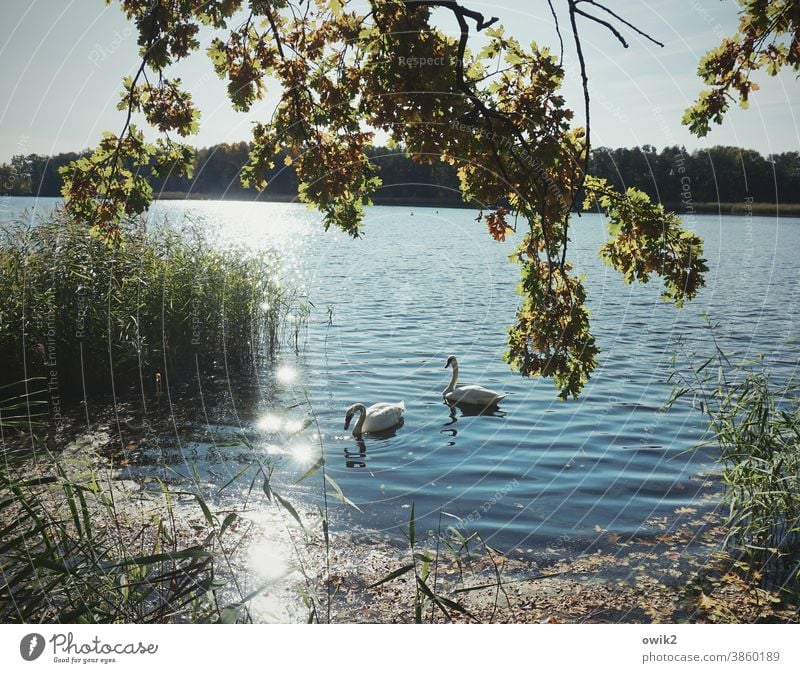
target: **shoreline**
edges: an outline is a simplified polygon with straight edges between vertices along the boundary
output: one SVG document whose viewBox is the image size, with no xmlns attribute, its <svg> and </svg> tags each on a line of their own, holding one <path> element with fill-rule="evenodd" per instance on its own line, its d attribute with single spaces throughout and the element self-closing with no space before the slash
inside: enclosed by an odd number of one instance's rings
<svg viewBox="0 0 800 673">
<path fill-rule="evenodd" d="M 601 529 L 591 542 L 562 538 L 536 549 L 495 550 L 469 529 L 439 532 L 418 528 L 413 550 L 399 537 L 348 523 L 349 517 L 337 507 L 329 512 L 329 541 L 327 546 L 320 513 L 297 493 L 288 492 L 296 517 L 269 498 L 240 503 L 208 501 L 215 517 L 231 511 L 238 514 L 228 533 L 234 537 L 222 551 L 233 584 L 222 591 L 231 600 L 248 592 L 258 591 L 240 618 L 261 623 L 302 623 L 309 620 L 339 623 L 412 623 L 420 619 L 431 623 L 742 623 L 798 621 L 795 606 L 782 602 L 778 593 L 750 586 L 723 545 L 727 529 L 712 483 L 702 497 L 676 509 L 672 515 L 648 520 L 640 531 L 625 534 Z M 99 424 L 88 431 L 75 428 L 54 447 L 62 468 L 80 484 L 92 474 L 106 476 L 90 480 L 105 493 L 113 493 L 119 517 L 115 535 L 126 545 L 141 536 L 140 521 L 164 517 L 163 494 L 150 479 L 131 476 L 125 466 L 137 463 L 137 440 L 120 446 L 110 425 Z M 185 544 L 201 544 L 205 521 L 188 484 L 177 483 L 171 489 L 175 494 L 170 510 Z M 429 566 L 423 581 L 442 600 L 440 605 L 419 590 L 413 567 Z M 52 497 L 52 511 L 68 518 L 63 501 Z"/>
</svg>

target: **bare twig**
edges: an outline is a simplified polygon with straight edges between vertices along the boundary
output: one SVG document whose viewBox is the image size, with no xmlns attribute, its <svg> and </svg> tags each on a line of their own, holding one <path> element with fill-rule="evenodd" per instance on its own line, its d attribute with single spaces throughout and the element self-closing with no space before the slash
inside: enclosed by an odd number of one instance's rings
<svg viewBox="0 0 800 673">
<path fill-rule="evenodd" d="M 547 0 L 548 4 L 553 20 L 555 29 L 558 37 L 560 49 L 559 65 L 563 64 L 564 49 L 564 45 L 559 22 L 552 0 Z"/>
<path fill-rule="evenodd" d="M 577 3 L 570 3 L 570 13 L 571 17 L 577 14 L 597 23 L 607 28 L 622 45 L 625 49 L 629 47 L 628 43 L 615 27 L 613 25 L 606 21 L 583 11 L 576 7 Z"/>
<path fill-rule="evenodd" d="M 606 6 L 594 0 L 577 0 L 576 4 L 583 3 L 592 5 L 606 12 L 620 22 L 648 40 L 661 47 L 666 46 L 661 42 L 652 37 L 652 36 L 626 20 Z M 589 17 L 594 19 L 600 21 L 595 17 Z"/>
</svg>

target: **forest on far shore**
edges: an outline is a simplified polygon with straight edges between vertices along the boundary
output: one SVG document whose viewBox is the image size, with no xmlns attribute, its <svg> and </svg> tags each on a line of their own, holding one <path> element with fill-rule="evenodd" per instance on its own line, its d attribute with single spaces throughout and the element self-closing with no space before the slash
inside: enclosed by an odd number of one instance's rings
<svg viewBox="0 0 800 673">
<path fill-rule="evenodd" d="M 602 147 L 592 150 L 589 173 L 606 179 L 619 189 L 636 186 L 652 198 L 674 209 L 691 212 L 695 204 L 800 203 L 800 152 L 785 152 L 764 157 L 757 151 L 725 146 L 689 152 L 680 146 L 666 147 L 659 151 L 653 146 L 611 149 Z M 266 200 L 290 200 L 297 196 L 298 180 L 292 167 L 284 165 L 283 157 L 277 157 L 268 186 L 261 194 L 240 185 L 239 175 L 248 158 L 249 146 L 245 141 L 231 144 L 224 143 L 197 150 L 193 178 L 170 176 L 150 180 L 157 199 L 191 195 L 198 198 L 260 198 Z M 379 169 L 383 185 L 376 194 L 375 203 L 404 203 L 426 205 L 463 206 L 455 170 L 449 164 L 438 162 L 423 164 L 413 162 L 400 150 L 376 147 L 368 152 Z M 9 163 L 0 164 L 0 195 L 60 196 L 62 183 L 58 169 L 85 154 L 70 152 L 49 157 L 35 154 L 14 156 Z"/>
</svg>

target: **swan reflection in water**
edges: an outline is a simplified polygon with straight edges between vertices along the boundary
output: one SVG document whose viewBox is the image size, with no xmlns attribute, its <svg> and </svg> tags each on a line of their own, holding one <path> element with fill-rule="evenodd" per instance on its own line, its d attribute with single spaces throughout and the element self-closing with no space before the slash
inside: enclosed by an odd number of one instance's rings
<svg viewBox="0 0 800 673">
<path fill-rule="evenodd" d="M 366 468 L 366 445 L 363 439 L 357 438 L 356 440 L 357 448 L 355 452 L 352 448 L 344 447 L 345 467 L 348 468 L 361 469 Z"/>
<path fill-rule="evenodd" d="M 507 417 L 507 412 L 501 410 L 495 405 L 472 405 L 460 403 L 454 403 L 445 401 L 445 405 L 449 407 L 450 421 L 444 426 L 452 425 L 457 422 L 457 417 L 456 409 L 461 411 L 461 417 L 487 416 L 500 417 Z"/>
<path fill-rule="evenodd" d="M 445 444 L 452 447 L 457 443 L 453 440 L 458 435 L 458 430 L 453 426 L 458 420 L 457 410 L 461 410 L 461 417 L 484 416 L 504 417 L 508 414 L 501 410 L 495 405 L 484 406 L 459 404 L 446 401 L 443 403 L 449 407 L 449 411 L 450 421 L 445 422 L 439 432 L 453 438 Z"/>
<path fill-rule="evenodd" d="M 447 435 L 453 438 L 446 442 L 446 446 L 455 446 L 456 442 L 454 440 L 458 433 L 458 431 L 456 428 L 445 427 L 440 429 L 440 433 Z M 451 424 L 455 422 L 454 418 L 450 423 L 445 424 L 446 426 Z"/>
<path fill-rule="evenodd" d="M 345 467 L 352 469 L 363 469 L 367 467 L 367 448 L 366 443 L 362 437 L 353 437 L 356 447 L 344 447 L 343 452 L 345 460 Z M 399 424 L 394 427 L 378 432 L 373 432 L 369 433 L 369 439 L 371 443 L 377 441 L 384 441 L 394 437 L 405 422 L 401 420 Z"/>
</svg>

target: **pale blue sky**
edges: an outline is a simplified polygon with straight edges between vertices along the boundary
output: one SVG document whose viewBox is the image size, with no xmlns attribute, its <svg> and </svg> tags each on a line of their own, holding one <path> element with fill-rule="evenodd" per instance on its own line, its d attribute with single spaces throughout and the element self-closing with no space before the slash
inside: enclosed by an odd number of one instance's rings
<svg viewBox="0 0 800 673">
<path fill-rule="evenodd" d="M 768 153 L 800 149 L 797 114 L 800 86 L 788 72 L 777 78 L 759 77 L 764 89 L 754 96 L 749 111 L 734 110 L 705 140 L 694 139 L 680 124 L 681 113 L 702 86 L 695 73 L 698 58 L 725 35 L 735 32 L 738 3 L 733 0 L 608 0 L 608 5 L 667 45 L 662 49 L 629 31 L 623 31 L 632 46 L 624 50 L 606 30 L 586 22 L 582 23 L 593 101 L 593 145 L 619 146 L 684 144 L 691 148 L 722 144 L 738 145 Z M 104 130 L 119 130 L 123 114 L 116 110 L 121 78 L 137 67 L 136 35 L 116 3 L 107 6 L 100 0 L 32 0 L 24 3 L 3 2 L 0 6 L 0 91 L 0 162 L 19 152 L 47 154 L 84 148 L 95 144 Z M 197 146 L 248 139 L 251 121 L 268 115 L 275 98 L 269 97 L 248 113 L 232 112 L 225 96 L 225 84 L 217 79 L 204 52 L 174 68 L 191 90 L 203 114 L 200 133 L 190 140 Z M 532 40 L 558 48 L 547 3 L 531 0 L 465 1 L 465 5 L 500 17 L 508 32 L 526 43 Z M 577 110 L 583 110 L 571 42 L 565 32 L 569 68 L 566 89 L 568 101 Z M 454 28 L 447 14 L 442 13 L 442 27 Z"/>
</svg>

